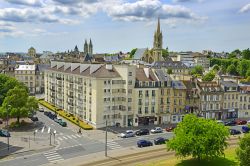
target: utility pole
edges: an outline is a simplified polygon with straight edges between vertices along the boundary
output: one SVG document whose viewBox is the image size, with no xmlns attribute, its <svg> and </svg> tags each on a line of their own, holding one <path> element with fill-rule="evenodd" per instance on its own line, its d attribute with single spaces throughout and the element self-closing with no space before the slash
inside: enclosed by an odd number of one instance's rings
<svg viewBox="0 0 250 166">
<path fill-rule="evenodd" d="M 50 131 L 50 147 L 52 145 L 51 142 L 52 131 L 51 133 Z"/>
<path fill-rule="evenodd" d="M 53 133 L 54 137 L 54 145 L 55 143 L 55 139 L 56 131 L 55 129 Z"/>
<path fill-rule="evenodd" d="M 105 157 L 107 157 L 107 119 L 106 121 L 106 126 L 105 139 Z"/>
<path fill-rule="evenodd" d="M 8 105 L 7 108 L 7 130 L 8 132 L 8 127 L 9 113 L 11 105 Z M 7 138 L 8 150 L 9 152 L 9 146 L 10 148 L 9 143 L 9 135 Z"/>
</svg>

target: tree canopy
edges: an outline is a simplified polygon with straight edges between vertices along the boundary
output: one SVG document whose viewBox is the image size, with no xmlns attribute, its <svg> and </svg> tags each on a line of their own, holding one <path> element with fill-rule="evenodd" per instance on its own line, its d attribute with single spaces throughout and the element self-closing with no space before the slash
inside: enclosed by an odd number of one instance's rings
<svg viewBox="0 0 250 166">
<path fill-rule="evenodd" d="M 242 51 L 242 58 L 245 59 L 250 60 L 250 52 L 249 48 Z"/>
<path fill-rule="evenodd" d="M 230 64 L 232 65 L 228 66 L 227 70 L 227 74 L 228 73 L 231 75 L 238 75 L 237 69 L 236 68 L 234 64 Z"/>
<path fill-rule="evenodd" d="M 199 118 L 192 114 L 189 114 L 184 117 L 183 121 L 179 123 L 174 131 L 175 136 L 167 143 L 167 149 L 175 151 L 177 156 L 184 157 L 192 156 L 193 157 L 199 159 L 209 158 L 216 157 L 223 155 L 224 151 L 227 146 L 226 140 L 229 136 L 229 132 L 227 128 L 223 125 L 219 124 L 215 121 L 209 119 Z"/>
<path fill-rule="evenodd" d="M 164 49 L 162 49 L 162 56 L 165 60 L 169 55 L 168 48 Z"/>
<path fill-rule="evenodd" d="M 137 48 L 135 48 L 131 50 L 130 54 L 130 58 L 133 58 L 135 53 L 137 50 Z"/>
<path fill-rule="evenodd" d="M 198 75 L 196 74 L 201 75 L 203 74 L 203 67 L 201 65 L 197 65 L 199 66 L 195 66 L 191 71 L 192 76 L 193 75 Z"/>
<path fill-rule="evenodd" d="M 213 71 L 211 71 L 209 72 L 202 77 L 202 81 L 212 81 L 215 77 L 215 72 Z"/>
<path fill-rule="evenodd" d="M 246 134 L 245 136 L 244 134 L 244 137 L 240 139 L 239 147 L 236 150 L 237 157 L 240 162 L 240 166 L 246 166 L 250 165 L 250 134 Z"/>
</svg>

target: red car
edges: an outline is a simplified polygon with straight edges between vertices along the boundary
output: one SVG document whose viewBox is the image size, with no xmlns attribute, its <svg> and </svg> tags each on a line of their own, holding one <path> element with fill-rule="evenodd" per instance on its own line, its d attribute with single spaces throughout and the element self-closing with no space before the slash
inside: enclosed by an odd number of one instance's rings
<svg viewBox="0 0 250 166">
<path fill-rule="evenodd" d="M 236 121 L 237 125 L 243 125 L 247 124 L 247 121 L 245 120 L 238 120 Z"/>
<path fill-rule="evenodd" d="M 169 126 L 171 127 L 166 127 L 166 129 L 164 129 L 168 132 L 172 132 L 173 131 L 175 127 L 173 126 Z"/>
</svg>

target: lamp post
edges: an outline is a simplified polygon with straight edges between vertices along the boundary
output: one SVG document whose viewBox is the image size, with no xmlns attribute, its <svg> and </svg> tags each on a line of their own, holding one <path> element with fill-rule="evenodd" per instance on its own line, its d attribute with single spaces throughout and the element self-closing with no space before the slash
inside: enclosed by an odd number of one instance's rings
<svg viewBox="0 0 250 166">
<path fill-rule="evenodd" d="M 106 125 L 105 124 L 106 128 L 105 131 L 106 129 L 105 134 L 105 157 L 107 157 L 107 118 L 105 123 Z"/>
<path fill-rule="evenodd" d="M 6 125 L 7 132 L 8 130 L 8 123 L 9 117 L 9 113 L 11 106 L 12 105 L 8 105 L 7 108 L 7 127 Z M 8 152 L 9 150 L 9 136 L 7 136 Z M 10 132 L 8 132 L 8 133 L 9 133 Z"/>
</svg>

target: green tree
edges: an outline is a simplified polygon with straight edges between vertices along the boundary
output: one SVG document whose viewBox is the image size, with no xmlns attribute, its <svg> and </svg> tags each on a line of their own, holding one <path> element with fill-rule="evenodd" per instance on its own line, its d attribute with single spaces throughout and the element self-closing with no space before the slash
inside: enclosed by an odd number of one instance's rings
<svg viewBox="0 0 250 166">
<path fill-rule="evenodd" d="M 162 56 L 165 60 L 169 55 L 168 48 L 164 49 L 162 49 Z"/>
<path fill-rule="evenodd" d="M 8 91 L 7 95 L 4 100 L 3 105 L 2 107 L 4 108 L 5 112 L 7 111 L 9 104 L 11 107 L 9 108 L 11 108 L 9 113 L 10 117 L 14 117 L 17 118 L 17 123 L 19 123 L 19 119 L 22 117 L 27 117 L 29 112 L 30 107 L 29 109 L 27 106 L 28 94 L 26 90 L 22 88 L 16 87 L 15 88 Z M 0 109 L 2 110 L 4 109 Z"/>
<path fill-rule="evenodd" d="M 203 74 L 203 67 L 201 65 L 197 65 L 199 66 L 195 66 L 191 71 L 192 76 L 193 75 L 198 75 L 196 74 L 201 75 Z"/>
<path fill-rule="evenodd" d="M 216 64 L 213 66 L 213 70 L 218 71 L 220 70 L 220 68 L 218 64 Z"/>
<path fill-rule="evenodd" d="M 250 52 L 249 48 L 242 51 L 242 58 L 245 59 L 250 60 Z"/>
<path fill-rule="evenodd" d="M 131 50 L 130 54 L 130 58 L 133 58 L 135 53 L 137 50 L 137 48 L 135 48 Z"/>
<path fill-rule="evenodd" d="M 202 81 L 212 81 L 215 77 L 215 72 L 213 71 L 208 72 L 206 75 L 205 74 L 202 78 Z"/>
<path fill-rule="evenodd" d="M 237 69 L 237 70 L 240 75 L 241 76 L 245 77 L 248 69 L 249 69 L 250 65 L 249 61 L 248 61 L 244 59 L 243 60 L 239 62 Z"/>
<path fill-rule="evenodd" d="M 238 75 L 237 70 L 234 64 L 230 64 L 232 65 L 228 66 L 227 70 L 227 74 L 228 73 L 231 75 Z"/>
<path fill-rule="evenodd" d="M 34 113 L 37 109 L 38 111 L 39 105 L 38 107 L 38 102 L 36 98 L 32 96 L 29 96 L 27 100 L 25 108 L 26 107 L 27 108 L 29 113 Z"/>
<path fill-rule="evenodd" d="M 249 166 L 250 164 L 250 134 L 245 134 L 243 138 L 240 138 L 239 146 L 236 150 L 237 157 L 240 162 L 240 166 Z"/>
<path fill-rule="evenodd" d="M 167 69 L 167 73 L 170 74 L 172 74 L 172 72 L 173 74 L 172 69 Z"/>
<path fill-rule="evenodd" d="M 227 128 L 223 125 L 219 124 L 215 121 L 197 117 L 194 115 L 190 114 L 185 116 L 183 121 L 179 123 L 177 127 L 174 131 L 175 136 L 167 143 L 167 149 L 175 151 L 177 156 L 184 157 L 192 156 L 192 157 L 200 160 L 208 158 L 217 157 L 223 155 L 224 151 L 227 146 L 226 140 L 229 136 L 229 132 Z"/>
<path fill-rule="evenodd" d="M 232 59 L 236 58 L 237 54 L 233 53 L 230 53 L 228 56 L 228 58 Z"/>
</svg>

